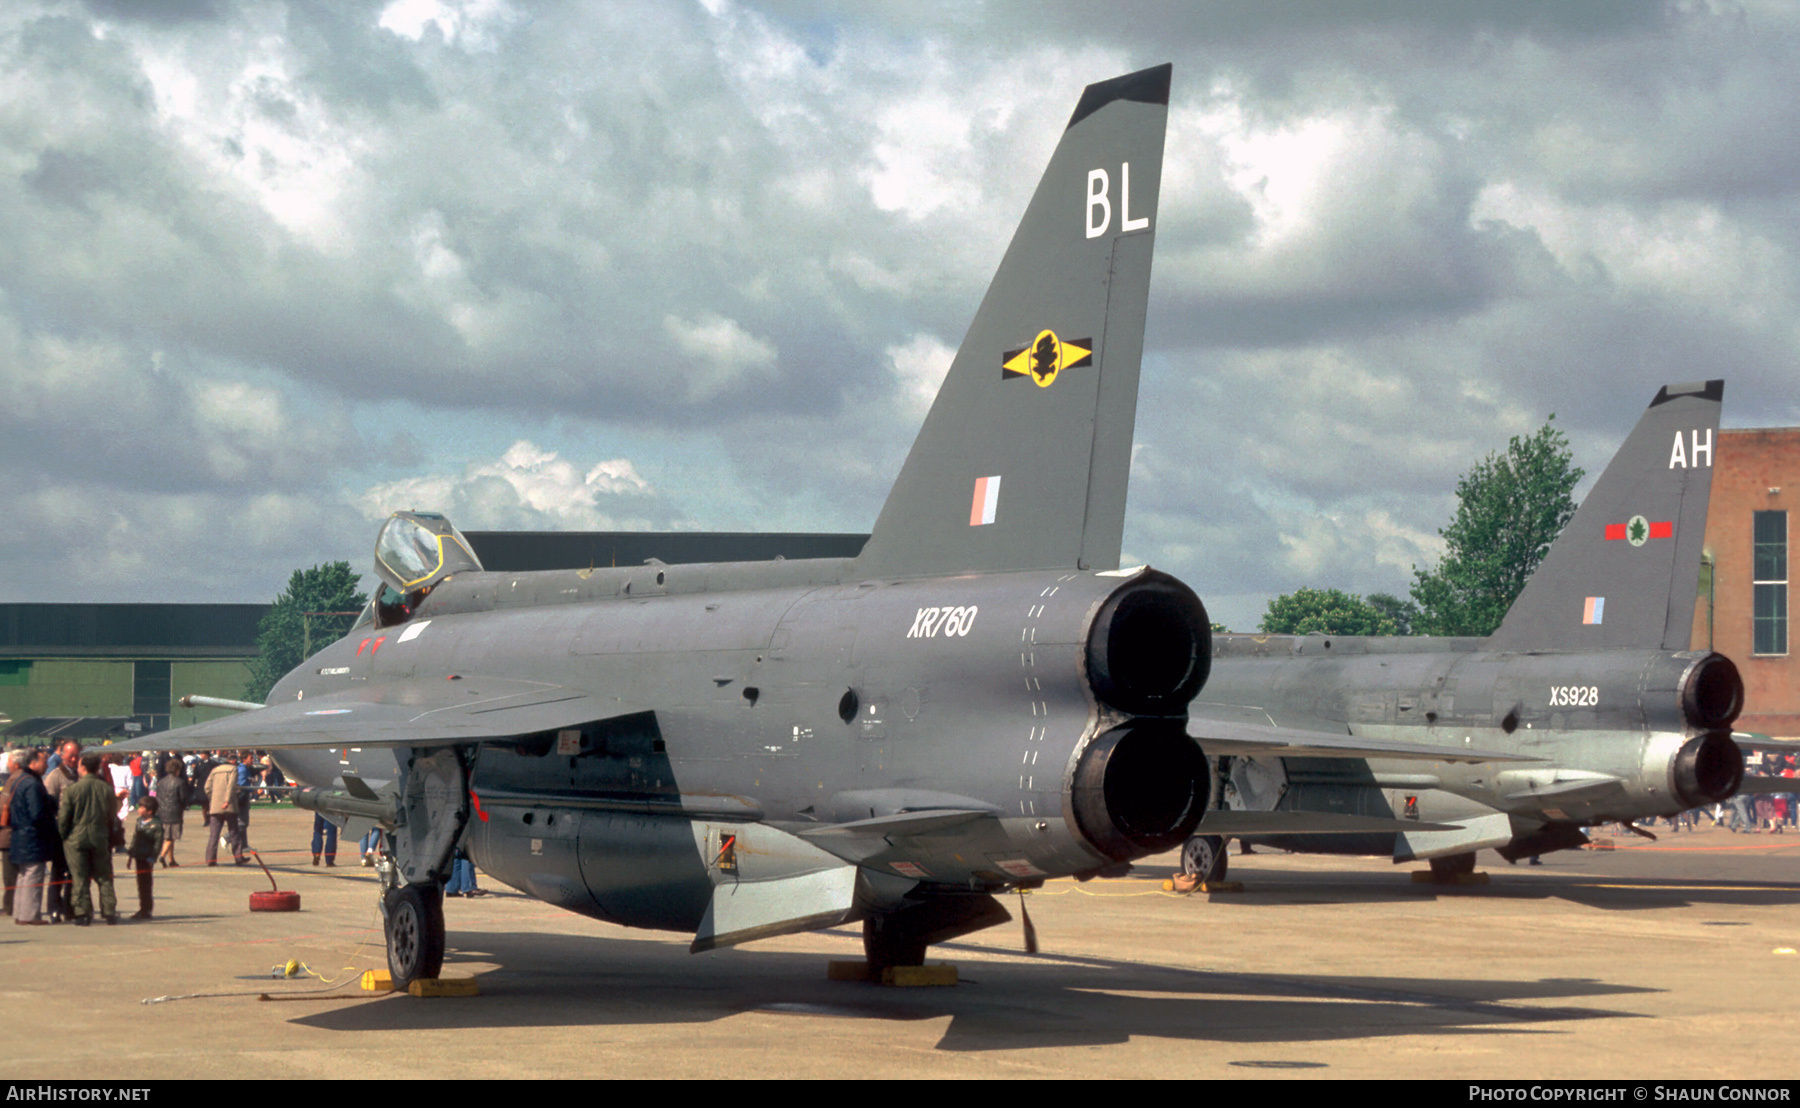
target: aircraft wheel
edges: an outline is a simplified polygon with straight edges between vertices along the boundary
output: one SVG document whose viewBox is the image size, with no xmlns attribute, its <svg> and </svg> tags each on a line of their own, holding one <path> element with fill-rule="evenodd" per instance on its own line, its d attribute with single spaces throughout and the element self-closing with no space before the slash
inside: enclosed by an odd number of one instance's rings
<svg viewBox="0 0 1800 1108">
<path fill-rule="evenodd" d="M 870 916 L 863 920 L 863 935 L 866 961 L 873 967 L 923 966 L 927 944 L 923 939 L 896 925 L 896 921 L 878 916 Z"/>
<path fill-rule="evenodd" d="M 1187 839 L 1182 848 L 1180 857 L 1182 872 L 1208 882 L 1224 880 L 1227 872 L 1228 858 L 1224 837 L 1215 835 L 1196 835 Z"/>
<path fill-rule="evenodd" d="M 1462 875 L 1473 874 L 1476 866 L 1476 854 L 1471 852 L 1436 857 L 1429 859 L 1430 871 L 1435 879 L 1451 879 Z"/>
<path fill-rule="evenodd" d="M 387 894 L 386 931 L 387 956 L 391 979 L 396 989 L 403 991 L 412 980 L 439 977 L 445 950 L 445 930 L 441 889 L 433 884 L 404 886 Z"/>
</svg>

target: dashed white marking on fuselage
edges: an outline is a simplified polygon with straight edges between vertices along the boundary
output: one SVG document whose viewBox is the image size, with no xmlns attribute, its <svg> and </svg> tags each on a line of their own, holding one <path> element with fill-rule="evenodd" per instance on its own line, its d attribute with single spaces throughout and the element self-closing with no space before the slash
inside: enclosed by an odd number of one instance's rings
<svg viewBox="0 0 1800 1108">
<path fill-rule="evenodd" d="M 1035 649 L 1020 654 L 1022 668 L 1026 670 L 1025 683 L 1032 720 L 1048 720 L 1048 701 L 1031 695 L 1042 691 L 1041 679 L 1035 674 Z M 1048 731 L 1047 723 L 1032 722 L 1028 727 L 1025 746 L 1021 753 L 1021 765 L 1028 767 L 1035 766 Z M 1035 647 L 1037 624 L 1048 610 L 1047 602 L 1028 605 L 1021 631 L 1021 642 Z M 1019 788 L 1023 794 L 1019 802 L 1020 815 L 1036 816 L 1035 791 L 1035 774 L 1026 773 L 1019 776 Z M 1045 587 L 1040 593 L 1039 600 L 1046 600 L 1057 595 L 1059 584 Z M 1059 582 L 1073 579 L 1074 574 L 1059 578 Z"/>
</svg>

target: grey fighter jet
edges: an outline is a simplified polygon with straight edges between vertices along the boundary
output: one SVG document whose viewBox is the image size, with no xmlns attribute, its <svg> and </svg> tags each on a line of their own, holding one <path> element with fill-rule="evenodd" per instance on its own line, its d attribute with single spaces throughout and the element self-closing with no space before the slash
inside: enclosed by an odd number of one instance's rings
<svg viewBox="0 0 1800 1108">
<path fill-rule="evenodd" d="M 422 511 L 395 514 L 376 540 L 380 594 L 352 632 L 282 679 L 263 708 L 131 744 L 161 749 L 264 748 L 300 784 L 299 802 L 338 819 L 371 818 L 388 828 L 384 900 L 390 969 L 398 983 L 437 974 L 445 943 L 440 891 L 458 843 L 488 875 L 548 902 L 619 924 L 691 932 L 695 951 L 861 919 L 872 964 L 919 964 L 929 945 L 1009 918 L 994 894 L 1177 847 L 1195 828 L 1208 794 L 1206 761 L 1183 730 L 1184 709 L 1209 672 L 1208 617 L 1188 587 L 1152 569 L 1117 570 L 1172 70 L 1166 64 L 1086 88 L 859 558 L 488 574 L 448 519 Z"/>
<path fill-rule="evenodd" d="M 1148 568 L 1118 569 L 1170 83 L 1167 65 L 1088 86 L 1081 98 L 860 557 L 489 574 L 448 519 L 426 512 L 397 512 L 376 539 L 380 593 L 353 631 L 280 680 L 265 707 L 127 744 L 175 750 L 252 747 L 270 750 L 306 806 L 339 820 L 371 819 L 387 829 L 381 869 L 389 967 L 397 984 L 437 974 L 446 944 L 440 894 L 458 844 L 491 877 L 568 910 L 626 925 L 690 932 L 694 951 L 860 920 L 871 965 L 920 964 L 928 946 L 1010 918 L 995 896 L 1058 876 L 1115 872 L 1130 860 L 1180 846 L 1196 828 L 1210 793 L 1207 758 L 1186 731 L 1186 708 L 1209 674 L 1211 638 L 1204 606 L 1182 582 Z M 1296 733 L 1286 750 L 1450 761 L 1488 757 L 1479 751 Z M 1279 829 L 1316 827 L 1313 816 L 1295 816 Z"/>
<path fill-rule="evenodd" d="M 1472 871 L 1477 849 L 1494 848 L 1510 860 L 1583 845 L 1583 826 L 1672 814 L 1733 796 L 1743 781 L 1744 761 L 1730 728 L 1743 704 L 1743 686 L 1733 662 L 1716 652 L 1689 650 L 1723 384 L 1712 381 L 1662 388 L 1492 636 L 1484 638 L 1216 635 L 1212 677 L 1190 712 L 1189 733 L 1216 757 L 1215 807 L 1182 850 L 1185 869 L 1217 880 L 1225 863 L 1221 837 L 1232 835 L 1301 852 L 1391 855 L 1396 863 L 1425 858 L 1439 875 Z M 1469 745 L 1531 757 L 1533 762 L 1423 766 L 1379 758 L 1287 757 L 1278 736 L 1260 733 L 1274 727 L 1430 745 Z M 1386 817 L 1454 826 L 1372 834 L 1259 835 L 1258 822 L 1286 812 Z"/>
<path fill-rule="evenodd" d="M 375 541 L 380 593 L 351 633 L 282 678 L 262 708 L 126 744 L 169 750 L 263 747 L 301 788 L 296 800 L 333 818 L 383 824 L 382 899 L 390 971 L 398 984 L 436 975 L 445 951 L 442 890 L 457 844 L 494 879 L 588 917 L 691 934 L 695 951 L 858 921 L 874 966 L 920 964 L 929 945 L 1009 919 L 995 896 L 1058 876 L 1101 874 L 1189 840 L 1211 793 L 1207 756 L 1189 735 L 1185 711 L 1211 669 L 1207 612 L 1187 585 L 1147 567 L 1118 569 L 1170 83 L 1166 64 L 1086 87 L 860 557 L 490 574 L 443 515 L 395 513 Z M 1442 764 L 1509 756 L 1329 734 L 1282 732 L 1288 754 L 1370 754 Z M 1363 829 L 1405 829 L 1398 819 L 1363 817 Z M 1264 827 L 1318 827 L 1304 812 Z"/>
</svg>

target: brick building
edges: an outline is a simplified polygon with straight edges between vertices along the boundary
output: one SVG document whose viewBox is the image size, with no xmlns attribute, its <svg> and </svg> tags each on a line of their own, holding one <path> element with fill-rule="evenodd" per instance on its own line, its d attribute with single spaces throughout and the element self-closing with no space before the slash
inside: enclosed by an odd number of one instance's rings
<svg viewBox="0 0 1800 1108">
<path fill-rule="evenodd" d="M 1800 738 L 1800 667 L 1796 666 L 1789 614 L 1789 545 L 1793 536 L 1793 508 L 1800 508 L 1800 428 L 1721 430 L 1715 459 L 1705 547 L 1708 565 L 1703 574 L 1694 628 L 1693 647 L 1718 649 L 1736 663 L 1746 686 L 1746 705 L 1736 727 L 1777 737 Z"/>
</svg>

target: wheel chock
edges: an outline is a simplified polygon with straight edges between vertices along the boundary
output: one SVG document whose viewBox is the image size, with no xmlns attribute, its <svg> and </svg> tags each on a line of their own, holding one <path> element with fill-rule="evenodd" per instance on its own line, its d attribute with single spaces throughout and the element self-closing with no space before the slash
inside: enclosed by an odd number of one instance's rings
<svg viewBox="0 0 1800 1108">
<path fill-rule="evenodd" d="M 437 978 L 417 978 L 408 984 L 407 993 L 414 997 L 471 997 L 479 995 L 478 985 L 473 977 L 445 979 Z"/>
<path fill-rule="evenodd" d="M 390 973 L 386 970 L 368 970 L 362 975 L 360 984 L 363 991 L 376 992 L 392 992 L 394 988 Z"/>
<path fill-rule="evenodd" d="M 1181 873 L 1162 882 L 1163 891 L 1184 894 L 1190 894 L 1197 891 L 1206 894 L 1229 893 L 1240 893 L 1245 890 L 1242 881 L 1221 881 L 1213 882 L 1203 881 L 1194 875 Z"/>
<path fill-rule="evenodd" d="M 878 982 L 880 978 L 879 969 L 864 961 L 853 961 L 833 960 L 828 962 L 827 972 L 828 980 L 844 982 Z"/>
</svg>

